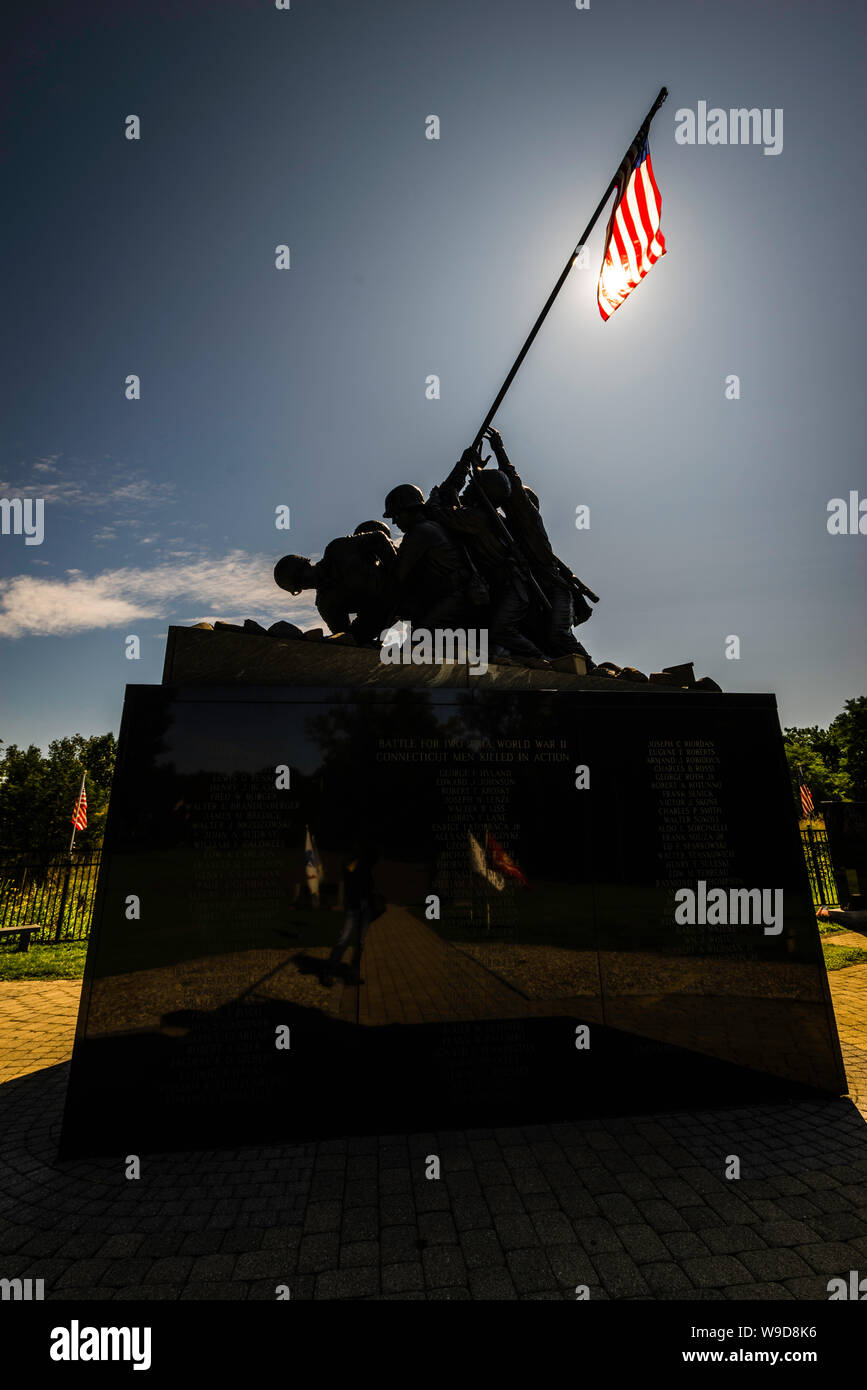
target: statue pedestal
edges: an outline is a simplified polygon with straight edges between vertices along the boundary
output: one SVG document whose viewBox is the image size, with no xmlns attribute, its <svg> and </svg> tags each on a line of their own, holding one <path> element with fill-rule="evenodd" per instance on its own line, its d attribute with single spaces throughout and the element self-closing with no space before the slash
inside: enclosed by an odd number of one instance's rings
<svg viewBox="0 0 867 1390">
<path fill-rule="evenodd" d="M 186 683 L 128 687 L 63 1130 L 63 1152 L 143 1150 L 567 1120 L 588 1113 L 732 1101 L 809 1086 L 838 1095 L 845 1083 L 773 697 L 688 692 L 507 667 L 475 679 L 458 667 L 435 669 L 381 667 L 375 653 L 246 635 L 175 632 L 166 671 Z M 342 867 L 365 848 L 375 855 L 374 882 L 384 910 L 369 928 L 357 982 L 329 956 L 343 926 Z M 759 916 L 731 920 L 735 890 L 755 890 L 745 901 Z M 693 921 L 677 919 L 680 889 L 694 893 Z M 711 888 L 725 893 L 727 920 L 706 910 Z"/>
</svg>

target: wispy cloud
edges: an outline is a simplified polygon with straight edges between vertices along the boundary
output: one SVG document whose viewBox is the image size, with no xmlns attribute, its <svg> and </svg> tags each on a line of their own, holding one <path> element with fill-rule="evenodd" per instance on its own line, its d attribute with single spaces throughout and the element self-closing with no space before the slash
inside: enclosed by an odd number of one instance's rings
<svg viewBox="0 0 867 1390">
<path fill-rule="evenodd" d="M 281 618 L 304 627 L 321 624 L 310 593 L 295 599 L 276 588 L 273 579 L 273 557 L 236 550 L 221 557 L 200 556 L 190 562 L 162 562 L 150 568 L 124 567 L 88 576 L 79 570 L 68 570 L 64 579 L 27 574 L 0 581 L 0 637 L 67 635 L 105 628 L 126 628 L 136 621 L 155 619 L 166 621 L 183 612 L 182 622 L 190 623 L 217 618 L 238 622 L 237 614 L 268 624 Z"/>
<path fill-rule="evenodd" d="M 0 496 L 39 496 L 46 505 L 88 511 L 102 511 L 112 507 L 119 515 L 112 520 L 118 521 L 123 513 L 133 507 L 159 506 L 172 500 L 175 492 L 174 484 L 154 481 L 119 463 L 107 462 L 93 463 L 76 459 L 60 462 L 62 455 L 52 455 L 21 466 L 20 471 L 8 478 L 0 478 Z"/>
</svg>

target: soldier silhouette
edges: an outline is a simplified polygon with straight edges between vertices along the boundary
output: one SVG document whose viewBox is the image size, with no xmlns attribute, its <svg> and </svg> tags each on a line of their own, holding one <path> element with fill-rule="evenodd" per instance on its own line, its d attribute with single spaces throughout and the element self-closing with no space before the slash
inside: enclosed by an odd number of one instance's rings
<svg viewBox="0 0 867 1390">
<path fill-rule="evenodd" d="M 318 564 L 300 555 L 287 555 L 276 563 L 274 578 L 279 587 L 295 595 L 305 590 L 314 589 L 317 610 L 332 633 L 350 632 L 361 646 L 375 644 L 380 634 L 394 618 L 393 610 L 396 555 L 387 527 L 380 528 L 377 523 L 367 522 L 354 535 L 336 538 L 327 545 Z"/>
<path fill-rule="evenodd" d="M 532 667 L 549 668 L 550 664 L 522 626 L 529 610 L 529 595 L 526 578 L 519 559 L 497 527 L 491 511 L 507 504 L 511 489 L 509 480 L 504 473 L 484 473 L 478 470 L 479 459 L 475 451 L 468 448 L 443 484 L 432 490 L 427 509 L 454 537 L 464 542 L 490 590 L 490 614 L 489 619 L 491 655 L 496 662 L 515 662 Z M 471 469 L 474 475 L 470 484 L 459 494 L 458 489 Z M 479 492 L 484 491 L 488 506 Z"/>
<path fill-rule="evenodd" d="M 396 612 L 399 617 L 409 619 L 412 626 L 429 630 L 466 625 L 468 612 L 472 608 L 474 577 L 471 564 L 462 547 L 427 507 L 422 490 L 414 485 L 402 484 L 390 491 L 386 498 L 384 515 L 394 521 L 404 535 L 397 553 L 396 574 Z"/>
<path fill-rule="evenodd" d="M 581 592 L 581 584 L 564 563 L 555 556 L 539 509 L 539 499 L 533 490 L 526 487 L 506 453 L 501 436 L 495 428 L 489 427 L 485 435 L 491 445 L 501 474 L 508 479 L 510 486 L 503 508 L 510 531 L 518 543 L 550 605 L 542 621 L 543 643 L 546 652 L 554 656 L 576 653 L 590 658 L 585 648 L 574 636 L 572 629 L 592 615 L 592 610 Z"/>
</svg>

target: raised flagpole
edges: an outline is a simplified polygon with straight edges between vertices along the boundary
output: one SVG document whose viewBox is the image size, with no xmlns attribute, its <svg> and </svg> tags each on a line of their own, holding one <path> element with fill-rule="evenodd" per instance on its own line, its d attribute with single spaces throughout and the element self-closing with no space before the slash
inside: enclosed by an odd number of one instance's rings
<svg viewBox="0 0 867 1390">
<path fill-rule="evenodd" d="M 485 432 L 491 423 L 535 338 L 564 283 L 575 261 L 590 235 L 612 191 L 616 186 L 618 172 L 628 156 L 630 150 L 646 133 L 655 114 L 668 96 L 668 89 L 662 86 L 656 99 L 626 151 L 575 248 L 571 253 L 556 283 L 530 332 L 476 435 L 472 447 L 477 451 Z"/>
<path fill-rule="evenodd" d="M 79 795 L 75 804 L 73 818 L 73 826 L 72 835 L 69 848 L 69 855 L 71 856 L 73 851 L 78 819 L 81 806 L 81 799 L 84 792 L 86 773 L 83 773 Z"/>
</svg>

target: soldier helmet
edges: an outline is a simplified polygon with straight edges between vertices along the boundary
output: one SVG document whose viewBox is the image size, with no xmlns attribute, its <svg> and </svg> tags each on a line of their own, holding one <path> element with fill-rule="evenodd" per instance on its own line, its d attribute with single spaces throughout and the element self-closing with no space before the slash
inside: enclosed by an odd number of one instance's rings
<svg viewBox="0 0 867 1390">
<path fill-rule="evenodd" d="M 394 519 L 398 513 L 425 505 L 424 493 L 417 487 L 409 484 L 404 484 L 396 487 L 390 491 L 385 500 L 385 508 L 383 516 L 388 519 Z"/>
<path fill-rule="evenodd" d="M 292 554 L 282 557 L 274 567 L 274 579 L 278 586 L 290 592 L 297 593 L 306 587 L 310 587 L 310 571 L 312 567 L 311 562 L 307 557 Z"/>
<path fill-rule="evenodd" d="M 388 538 L 391 538 L 391 530 L 384 522 L 376 520 L 368 520 L 356 526 L 353 534 L 356 535 L 378 531 Z"/>
<path fill-rule="evenodd" d="M 492 470 L 490 471 L 479 471 L 474 476 L 474 482 L 482 489 L 489 500 L 496 508 L 508 502 L 511 492 L 511 485 L 508 477 L 501 470 Z"/>
</svg>

